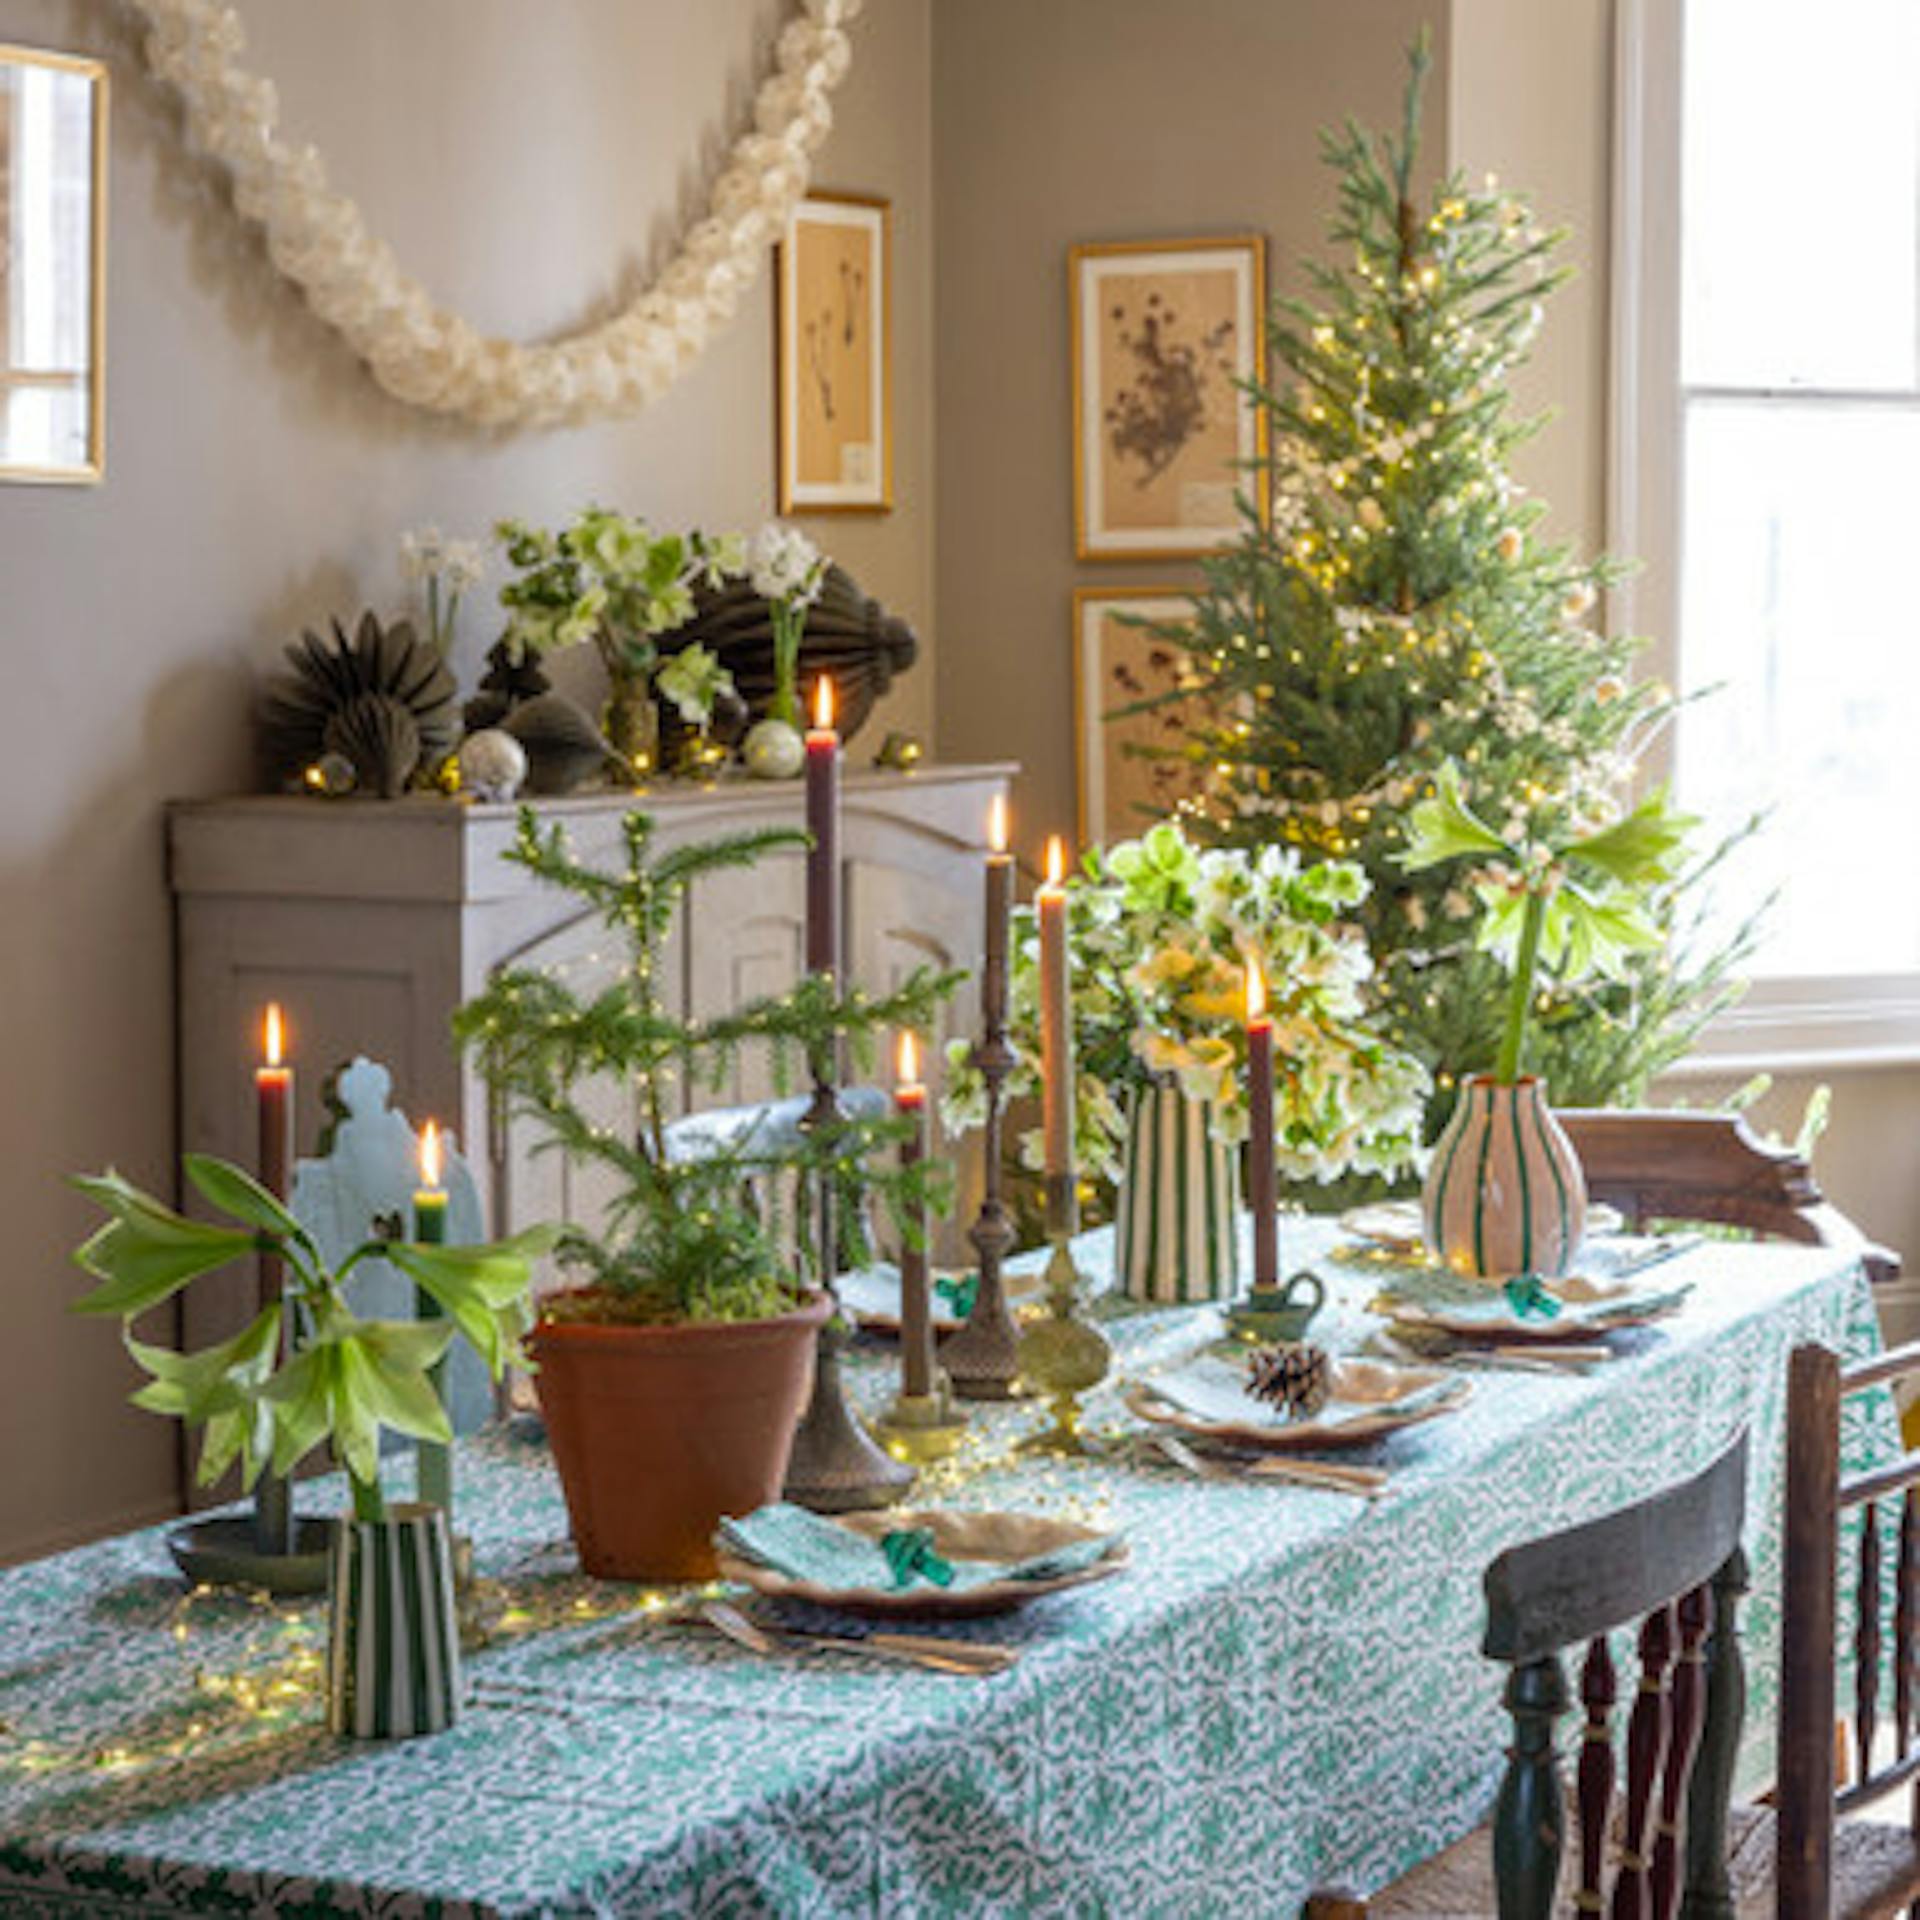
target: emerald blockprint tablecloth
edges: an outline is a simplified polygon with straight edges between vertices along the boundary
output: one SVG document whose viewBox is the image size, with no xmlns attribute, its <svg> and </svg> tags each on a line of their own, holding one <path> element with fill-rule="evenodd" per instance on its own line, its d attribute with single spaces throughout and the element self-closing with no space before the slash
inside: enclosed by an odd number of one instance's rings
<svg viewBox="0 0 1920 1920">
<path fill-rule="evenodd" d="M 1503 1745 L 1498 1674 L 1478 1657 L 1482 1567 L 1504 1545 L 1596 1515 L 1702 1466 L 1744 1422 L 1752 1428 L 1749 1774 L 1766 1766 L 1775 1688 L 1785 1357 L 1804 1339 L 1862 1352 L 1877 1341 L 1866 1281 L 1852 1262 L 1822 1251 L 1709 1243 L 1663 1271 L 1698 1282 L 1684 1313 L 1591 1378 L 1478 1373 L 1470 1406 L 1358 1456 L 1392 1469 L 1392 1493 L 1377 1504 L 1279 1486 L 1209 1484 L 1114 1463 L 965 1466 L 946 1498 L 1092 1514 L 1127 1529 L 1134 1563 L 1122 1578 L 957 1631 L 1021 1644 L 1020 1665 L 990 1682 L 818 1657 L 760 1658 L 663 1613 L 661 1596 L 587 1582 L 572 1571 L 558 1486 L 539 1443 L 495 1432 L 461 1448 L 459 1514 L 496 1613 L 490 1642 L 470 1660 L 468 1711 L 446 1735 L 380 1748 L 325 1734 L 316 1693 L 322 1612 L 228 1594 L 185 1595 L 155 1530 L 0 1574 L 0 1913 L 454 1916 L 1282 1915 L 1328 1880 L 1373 1887 L 1467 1829 L 1486 1809 Z M 1314 1333 L 1336 1347 L 1359 1340 L 1379 1270 L 1322 1261 L 1334 1299 Z M 1147 1367 L 1192 1336 L 1198 1310 L 1140 1312 L 1115 1325 L 1122 1350 Z M 1884 1399 L 1855 1417 L 1848 1450 L 1862 1465 L 1895 1445 Z M 1035 1415 L 997 1408 L 978 1420 L 989 1454 Z M 1289 1263 L 1332 1241 L 1318 1224 L 1289 1230 Z M 865 1396 L 887 1385 L 879 1360 L 856 1369 Z"/>
</svg>

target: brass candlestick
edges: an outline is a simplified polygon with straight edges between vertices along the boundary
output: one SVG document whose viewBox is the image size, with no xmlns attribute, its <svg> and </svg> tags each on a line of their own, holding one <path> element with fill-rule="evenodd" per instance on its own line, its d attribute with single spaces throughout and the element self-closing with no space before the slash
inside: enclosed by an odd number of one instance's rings
<svg viewBox="0 0 1920 1920">
<path fill-rule="evenodd" d="M 1110 1342 L 1081 1312 L 1082 1277 L 1071 1254 L 1070 1242 L 1077 1215 L 1070 1174 L 1048 1176 L 1048 1212 L 1052 1252 L 1046 1272 L 1047 1314 L 1020 1333 L 1017 1350 L 1020 1373 L 1031 1389 L 1049 1401 L 1053 1424 L 1027 1437 L 1021 1444 L 1023 1450 L 1076 1456 L 1096 1451 L 1081 1431 L 1081 1398 L 1107 1377 L 1114 1354 Z"/>
<path fill-rule="evenodd" d="M 784 1489 L 785 1499 L 818 1512 L 835 1513 L 879 1508 L 894 1502 L 912 1485 L 916 1472 L 877 1445 L 847 1405 L 839 1359 L 848 1342 L 833 1281 L 838 1266 L 834 1183 L 836 1168 L 828 1165 L 818 1175 L 816 1230 L 821 1284 L 833 1300 L 834 1310 L 818 1335 L 812 1394 L 795 1433 Z M 839 1101 L 820 1063 L 815 1064 L 813 1102 L 804 1124 L 812 1130 L 839 1124 Z"/>
<path fill-rule="evenodd" d="M 972 1052 L 973 1063 L 985 1082 L 987 1106 L 984 1134 L 984 1193 L 978 1213 L 968 1232 L 978 1257 L 978 1285 L 965 1323 L 942 1345 L 940 1357 L 956 1393 L 966 1400 L 1005 1400 L 1023 1393 L 1018 1355 L 1019 1333 L 1006 1300 L 1002 1264 L 1015 1239 L 1014 1223 L 1002 1195 L 1002 1157 L 1004 1085 L 1018 1063 L 1018 1054 L 1008 1038 L 999 1013 L 990 1010 L 982 1037 Z"/>
</svg>

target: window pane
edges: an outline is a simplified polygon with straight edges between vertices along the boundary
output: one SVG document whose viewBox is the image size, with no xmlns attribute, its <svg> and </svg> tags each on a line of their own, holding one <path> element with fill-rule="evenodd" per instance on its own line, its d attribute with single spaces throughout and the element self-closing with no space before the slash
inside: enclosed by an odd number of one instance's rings
<svg viewBox="0 0 1920 1920">
<path fill-rule="evenodd" d="M 1920 226 L 1920 0 L 1687 0 L 1683 121 L 1682 358 L 1687 384 L 1909 389 L 1916 381 L 1916 236 Z"/>
<path fill-rule="evenodd" d="M 1688 407 L 1682 605 L 1686 688 L 1721 687 L 1688 710 L 1678 741 L 1678 786 L 1686 805 L 1726 828 L 1756 808 L 1774 809 L 1756 845 L 1733 864 L 1728 904 L 1747 908 L 1780 889 L 1759 971 L 1774 973 L 1892 972 L 1920 968 L 1920 888 L 1912 880 L 1916 716 L 1920 716 L 1920 599 L 1898 563 L 1920 541 L 1920 408 L 1839 404 L 1695 401 Z"/>
</svg>

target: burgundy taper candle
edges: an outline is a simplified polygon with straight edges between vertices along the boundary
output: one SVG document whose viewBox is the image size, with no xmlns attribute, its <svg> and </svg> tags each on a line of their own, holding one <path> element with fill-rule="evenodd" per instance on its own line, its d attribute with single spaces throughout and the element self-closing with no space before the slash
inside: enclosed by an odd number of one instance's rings
<svg viewBox="0 0 1920 1920">
<path fill-rule="evenodd" d="M 838 852 L 840 741 L 835 729 L 832 679 L 823 675 L 816 687 L 815 724 L 806 734 L 806 824 L 813 843 L 807 861 L 806 965 L 815 974 L 836 973 L 839 967 L 840 877 Z"/>
<path fill-rule="evenodd" d="M 263 1021 L 264 1062 L 255 1071 L 258 1130 L 257 1175 L 263 1187 L 281 1201 L 288 1199 L 292 1165 L 294 1080 L 291 1066 L 284 1062 L 285 1038 L 283 1015 L 278 1003 L 268 1004 Z M 281 1288 L 281 1265 L 277 1256 L 261 1253 L 257 1262 L 259 1306 L 264 1307 L 279 1299 Z"/>
<path fill-rule="evenodd" d="M 1008 956 L 1010 940 L 1010 918 L 1014 887 L 1014 862 L 1009 848 L 1006 801 L 1003 795 L 995 795 L 990 807 L 988 856 L 986 866 L 984 966 L 982 972 L 982 1011 L 984 1032 L 996 1035 L 1004 1030 L 1008 1006 Z"/>
<path fill-rule="evenodd" d="M 1277 1288 L 1279 1259 L 1277 1183 L 1274 1138 L 1274 1028 L 1266 1009 L 1265 981 L 1257 961 L 1251 961 L 1247 973 L 1247 1017 L 1249 1130 L 1248 1188 L 1253 1221 L 1254 1285 L 1257 1289 Z"/>
</svg>

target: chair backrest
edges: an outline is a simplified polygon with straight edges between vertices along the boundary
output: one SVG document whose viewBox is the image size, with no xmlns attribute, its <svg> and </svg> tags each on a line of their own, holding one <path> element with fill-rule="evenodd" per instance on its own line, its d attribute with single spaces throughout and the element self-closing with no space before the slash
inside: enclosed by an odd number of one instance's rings
<svg viewBox="0 0 1920 1920">
<path fill-rule="evenodd" d="M 1831 1246 L 1858 1254 L 1875 1283 L 1899 1277 L 1899 1256 L 1872 1243 L 1844 1213 L 1827 1201 L 1803 1154 L 1759 1140 L 1739 1114 L 1688 1111 L 1563 1109 L 1556 1112 L 1580 1159 L 1591 1197 L 1620 1208 L 1634 1229 L 1658 1218 L 1732 1225 L 1801 1244 Z"/>
<path fill-rule="evenodd" d="M 1848 1364 L 1823 1345 L 1797 1347 L 1790 1360 L 1785 1490 L 1781 1698 L 1778 1735 L 1776 1881 L 1779 1913 L 1795 1920 L 1826 1920 L 1832 1909 L 1833 1832 L 1836 1818 L 1920 1775 L 1920 1452 L 1907 1452 L 1889 1464 L 1848 1475 L 1841 1455 L 1843 1399 L 1920 1372 L 1920 1343 Z M 1840 1663 L 1850 1657 L 1855 1781 L 1837 1792 L 1835 1743 Z M 1881 1687 L 1890 1652 L 1893 1683 L 1890 1722 L 1893 1755 L 1876 1770 L 1872 1759 L 1881 1724 Z M 1839 1647 L 1838 1591 L 1845 1570 L 1854 1578 L 1852 1647 Z M 1861 1520 L 1850 1571 L 1841 1567 L 1840 1516 L 1858 1507 Z M 1884 1529 L 1879 1503 L 1900 1496 L 1895 1524 Z M 1892 1570 L 1891 1650 L 1885 1637 L 1887 1571 Z M 1919 1799 L 1913 1817 L 1920 1833 Z"/>
<path fill-rule="evenodd" d="M 1606 1911 L 1605 1858 L 1616 1783 L 1613 1719 L 1618 1689 L 1608 1635 L 1637 1625 L 1640 1680 L 1627 1728 L 1627 1762 L 1612 1912 L 1672 1920 L 1685 1896 L 1690 1910 L 1730 1911 L 1727 1866 L 1726 1828 L 1744 1692 L 1735 1614 L 1747 1578 L 1740 1543 L 1745 1507 L 1748 1448 L 1744 1430 L 1703 1473 L 1599 1520 L 1507 1550 L 1486 1570 L 1487 1621 L 1483 1652 L 1511 1668 L 1504 1696 L 1515 1730 L 1494 1816 L 1493 1853 L 1500 1920 L 1548 1920 L 1562 1871 L 1563 1798 L 1553 1724 L 1571 1703 L 1562 1652 L 1585 1644 L 1579 1690 L 1586 1717 L 1576 1782 L 1578 1833 L 1576 1904 L 1582 1913 Z"/>
</svg>

